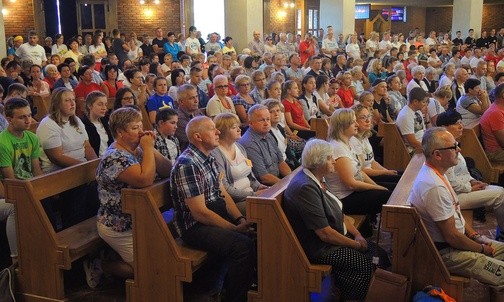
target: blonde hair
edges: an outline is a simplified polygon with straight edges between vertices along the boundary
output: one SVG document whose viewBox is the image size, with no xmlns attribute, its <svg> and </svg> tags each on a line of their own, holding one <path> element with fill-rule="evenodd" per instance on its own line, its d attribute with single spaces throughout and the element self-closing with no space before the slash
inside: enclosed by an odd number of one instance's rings
<svg viewBox="0 0 504 302">
<path fill-rule="evenodd" d="M 349 127 L 353 122 L 354 117 L 355 119 L 355 113 L 352 109 L 348 108 L 341 108 L 336 110 L 335 110 L 331 116 L 329 125 L 328 136 L 328 140 L 341 140 L 343 131 Z"/>
<path fill-rule="evenodd" d="M 436 97 L 451 99 L 453 96 L 453 94 L 450 85 L 445 85 L 437 88 L 433 95 Z"/>
<path fill-rule="evenodd" d="M 370 108 L 364 105 L 360 104 L 357 104 L 351 107 L 351 108 L 355 113 L 356 117 L 360 112 L 364 110 L 368 110 L 369 114 L 371 114 Z M 357 135 L 362 138 L 368 138 L 372 136 L 372 132 L 371 130 L 367 130 L 361 133 L 360 131 Z"/>
<path fill-rule="evenodd" d="M 234 124 L 240 125 L 240 121 L 237 115 L 234 114 L 229 112 L 224 112 L 226 113 L 221 113 L 215 116 L 213 120 L 215 124 L 215 127 L 220 131 L 220 135 L 219 135 L 221 138 L 225 136 L 230 129 Z"/>
<path fill-rule="evenodd" d="M 116 138 L 119 130 L 126 130 L 127 125 L 132 122 L 137 122 L 142 120 L 142 116 L 139 111 L 131 107 L 122 107 L 124 108 L 119 108 L 113 111 L 110 116 L 109 121 L 109 127 L 112 134 L 114 138 Z"/>
<path fill-rule="evenodd" d="M 60 127 L 63 127 L 64 123 L 62 119 L 60 106 L 63 102 L 63 97 L 65 93 L 68 93 L 75 96 L 73 91 L 65 87 L 57 87 L 53 92 L 51 96 L 51 101 L 48 114 L 50 118 L 54 120 Z M 70 125 L 77 129 L 77 132 L 84 129 L 79 129 L 79 125 L 77 119 L 75 115 L 69 117 Z"/>
</svg>

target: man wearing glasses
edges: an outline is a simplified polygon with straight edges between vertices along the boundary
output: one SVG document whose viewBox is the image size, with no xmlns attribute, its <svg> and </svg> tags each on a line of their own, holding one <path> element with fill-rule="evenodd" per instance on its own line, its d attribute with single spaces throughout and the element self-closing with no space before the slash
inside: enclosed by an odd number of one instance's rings
<svg viewBox="0 0 504 302">
<path fill-rule="evenodd" d="M 408 96 L 408 105 L 401 109 L 396 120 L 396 124 L 400 131 L 409 153 L 411 154 L 416 153 L 422 153 L 422 148 L 421 141 L 425 131 L 430 126 L 430 122 L 428 119 L 428 114 L 424 114 L 428 103 L 428 95 L 426 91 L 419 87 L 415 87 L 410 92 Z"/>
<path fill-rule="evenodd" d="M 497 297 L 502 299 L 504 284 L 504 278 L 502 278 L 502 270 L 504 266 L 504 243 L 492 240 L 480 235 L 466 224 L 460 210 L 459 200 L 457 196 L 445 175 L 448 169 L 457 165 L 460 148 L 452 134 L 443 128 L 436 127 L 428 129 L 423 137 L 421 147 L 426 160 L 413 185 L 412 191 L 408 199 L 408 203 L 415 207 L 422 218 L 433 241 L 450 273 L 467 277 L 473 277 L 479 281 L 488 284 L 495 292 Z"/>
</svg>

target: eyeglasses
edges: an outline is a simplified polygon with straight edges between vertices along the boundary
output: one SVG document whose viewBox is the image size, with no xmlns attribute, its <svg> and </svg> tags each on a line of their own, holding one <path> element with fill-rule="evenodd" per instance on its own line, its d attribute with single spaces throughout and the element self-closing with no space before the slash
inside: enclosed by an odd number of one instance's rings
<svg viewBox="0 0 504 302">
<path fill-rule="evenodd" d="M 371 119 L 372 116 L 370 115 L 362 115 L 357 117 L 359 118 L 357 119 L 362 120 L 367 120 Z"/>
<path fill-rule="evenodd" d="M 219 85 L 221 86 L 217 86 L 214 88 L 223 89 L 228 88 L 228 85 Z"/>
<path fill-rule="evenodd" d="M 129 96 L 131 97 L 123 97 L 122 100 L 128 100 L 126 101 L 133 100 L 136 98 L 133 96 Z"/>
<path fill-rule="evenodd" d="M 444 150 L 455 150 L 455 151 L 461 147 L 461 144 L 459 142 L 455 142 L 455 144 L 454 145 L 450 147 L 440 148 L 435 149 L 434 151 L 439 150 L 439 151 Z"/>
</svg>

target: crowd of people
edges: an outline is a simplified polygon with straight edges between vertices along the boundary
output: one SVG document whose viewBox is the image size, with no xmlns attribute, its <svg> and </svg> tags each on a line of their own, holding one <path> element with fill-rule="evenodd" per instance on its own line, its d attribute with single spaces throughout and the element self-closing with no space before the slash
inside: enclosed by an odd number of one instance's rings
<svg viewBox="0 0 504 302">
<path fill-rule="evenodd" d="M 2 178 L 25 179 L 98 158 L 100 162 L 96 173 L 99 204 L 97 222 L 99 235 L 120 257 L 119 261 L 95 258 L 85 261 L 86 280 L 91 287 L 97 287 L 104 272 L 125 278 L 133 277 L 133 245 L 131 216 L 122 212 L 120 191 L 127 187 L 142 188 L 163 177 L 170 177 L 171 195 L 175 211 L 175 226 L 184 243 L 213 253 L 227 262 L 226 301 L 246 301 L 247 291 L 254 281 L 255 250 L 252 225 L 246 220 L 245 197 L 259 194 L 301 165 L 303 169 L 292 181 L 285 193 L 285 211 L 310 261 L 332 265 L 336 284 L 345 299 L 361 300 L 365 297 L 372 273 L 371 257 L 377 247 L 368 238 L 379 213 L 399 181 L 402 172 L 382 167 L 383 151 L 376 133 L 379 124 L 395 122 L 410 153 L 425 153 L 430 171 L 423 171 L 420 178 L 441 177 L 450 194 L 435 196 L 449 201 L 442 210 L 431 215 L 430 202 L 422 193 L 431 191 L 422 183 L 412 195 L 412 204 L 427 207 L 419 213 L 432 220 L 428 228 L 441 251 L 450 248 L 476 250 L 467 240 L 474 239 L 485 255 L 492 257 L 500 245 L 471 231 L 464 244 L 448 238 L 448 231 L 435 231 L 441 226 L 460 234 L 464 224 L 460 214 L 452 230 L 450 215 L 461 209 L 493 207 L 500 230 L 504 230 L 504 189 L 499 186 L 490 186 L 472 177 L 456 143 L 462 128 L 480 124 L 485 148 L 490 159 L 504 162 L 504 30 L 485 32 L 477 40 L 472 29 L 464 41 L 459 31 L 452 41 L 449 33 L 430 32 L 427 38 L 416 28 L 406 36 L 400 33 L 371 33 L 367 39 L 356 33 L 336 36 L 331 26 L 303 37 L 286 33 L 263 35 L 256 30 L 246 48 L 236 51 L 232 37 L 211 33 L 206 42 L 192 25 L 187 38 L 157 27 L 153 40 L 146 33 L 139 41 L 135 32 L 127 36 L 115 28 L 109 38 L 100 30 L 82 37 L 78 35 L 65 42 L 62 34 L 45 38 L 45 46 L 39 45 L 37 32 L 30 32 L 26 44 L 20 35 L 8 39 L 8 57 L 1 60 L 0 87 L 3 99 L 0 120 L 0 170 Z M 7 219 L 7 231 L 13 262 L 17 257 L 14 206 L 1 201 L 1 219 Z M 34 109 L 30 99 L 35 96 L 50 99 L 49 114 L 39 121 L 36 135 L 29 131 Z M 310 121 L 316 118 L 329 118 L 328 141 L 314 140 Z M 360 234 L 345 217 L 351 214 L 366 214 L 370 219 Z M 438 139 L 435 147 L 428 141 L 442 135 L 451 145 L 447 147 Z M 441 157 L 453 151 L 451 167 Z M 445 127 L 448 132 L 426 130 L 436 126 Z M 152 124 L 153 131 L 143 130 L 145 122 Z M 456 273 L 471 275 L 470 271 L 457 268 Z M 65 223 L 54 222 L 55 227 L 65 227 Z M 498 240 L 504 240 L 504 234 L 497 234 Z M 503 284 L 484 281 L 495 286 Z"/>
</svg>

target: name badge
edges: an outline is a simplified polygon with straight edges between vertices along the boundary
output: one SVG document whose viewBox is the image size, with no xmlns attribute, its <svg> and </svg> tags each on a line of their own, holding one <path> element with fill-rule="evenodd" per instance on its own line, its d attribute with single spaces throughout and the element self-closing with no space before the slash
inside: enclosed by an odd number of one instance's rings
<svg viewBox="0 0 504 302">
<path fill-rule="evenodd" d="M 252 167 L 252 163 L 250 159 L 246 159 L 246 162 L 247 166 Z"/>
</svg>

